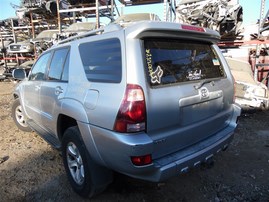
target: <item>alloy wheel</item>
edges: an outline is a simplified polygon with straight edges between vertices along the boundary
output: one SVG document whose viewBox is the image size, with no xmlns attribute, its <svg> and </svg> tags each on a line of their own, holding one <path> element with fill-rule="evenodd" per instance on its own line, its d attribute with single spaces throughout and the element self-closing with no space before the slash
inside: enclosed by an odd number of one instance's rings
<svg viewBox="0 0 269 202">
<path fill-rule="evenodd" d="M 69 170 L 73 179 L 78 185 L 82 185 L 84 181 L 85 177 L 83 161 L 79 151 L 76 145 L 72 142 L 70 142 L 67 146 L 66 152 L 67 158 L 67 162 Z"/>
</svg>

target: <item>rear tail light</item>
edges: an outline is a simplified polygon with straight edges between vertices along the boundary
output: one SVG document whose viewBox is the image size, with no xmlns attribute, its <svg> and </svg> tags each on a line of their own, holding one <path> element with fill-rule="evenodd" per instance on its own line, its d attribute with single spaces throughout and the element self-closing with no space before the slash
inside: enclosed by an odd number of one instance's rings
<svg viewBox="0 0 269 202">
<path fill-rule="evenodd" d="M 135 156 L 131 157 L 131 160 L 133 164 L 137 166 L 141 166 L 148 165 L 152 163 L 152 158 L 150 154 L 143 156 Z"/>
<path fill-rule="evenodd" d="M 118 112 L 114 126 L 115 131 L 124 133 L 127 132 L 136 132 L 145 130 L 146 124 L 146 111 L 144 95 L 142 88 L 140 86 L 132 84 L 127 84 L 125 95 Z"/>
</svg>

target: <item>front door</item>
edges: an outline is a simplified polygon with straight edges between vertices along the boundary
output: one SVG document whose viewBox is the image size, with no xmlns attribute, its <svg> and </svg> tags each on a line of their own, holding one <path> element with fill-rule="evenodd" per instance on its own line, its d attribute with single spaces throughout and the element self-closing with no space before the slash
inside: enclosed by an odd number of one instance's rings
<svg viewBox="0 0 269 202">
<path fill-rule="evenodd" d="M 23 87 L 24 95 L 23 93 L 25 104 L 25 111 L 28 116 L 36 123 L 40 123 L 40 93 L 42 84 L 45 78 L 45 74 L 50 57 L 50 52 L 45 54 L 40 56 L 40 57 L 33 67 L 28 78 L 28 82 L 25 82 L 25 84 Z"/>
</svg>

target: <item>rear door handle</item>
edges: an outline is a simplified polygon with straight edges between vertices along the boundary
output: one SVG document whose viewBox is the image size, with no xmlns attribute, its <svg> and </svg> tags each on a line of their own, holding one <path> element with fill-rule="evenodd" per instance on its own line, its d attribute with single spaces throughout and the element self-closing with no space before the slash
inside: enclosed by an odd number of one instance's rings
<svg viewBox="0 0 269 202">
<path fill-rule="evenodd" d="M 62 90 L 61 86 L 57 86 L 55 89 L 55 94 L 57 95 L 61 95 L 59 94 L 63 93 L 63 88 Z"/>
</svg>

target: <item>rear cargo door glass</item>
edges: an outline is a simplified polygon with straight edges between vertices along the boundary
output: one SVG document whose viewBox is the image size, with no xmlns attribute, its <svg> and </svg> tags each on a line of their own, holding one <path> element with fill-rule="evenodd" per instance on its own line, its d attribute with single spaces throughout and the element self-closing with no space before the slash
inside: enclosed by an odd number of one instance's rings
<svg viewBox="0 0 269 202">
<path fill-rule="evenodd" d="M 151 38 L 145 38 L 144 41 L 144 45 L 146 70 L 149 82 L 153 86 L 157 86 L 169 84 L 194 81 L 198 80 L 211 79 L 221 78 L 225 76 L 224 70 L 220 61 L 216 53 L 211 44 L 207 43 L 203 43 L 195 41 L 190 41 L 175 39 Z"/>
</svg>

